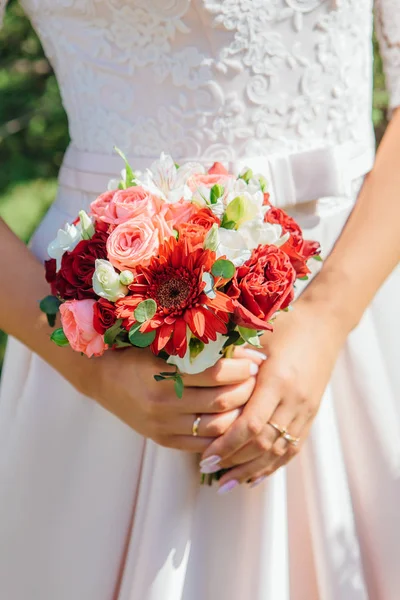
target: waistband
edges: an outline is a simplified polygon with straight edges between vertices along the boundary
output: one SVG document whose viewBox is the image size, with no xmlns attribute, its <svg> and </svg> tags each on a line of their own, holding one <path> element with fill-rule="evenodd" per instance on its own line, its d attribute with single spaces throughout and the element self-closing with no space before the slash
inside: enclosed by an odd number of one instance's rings
<svg viewBox="0 0 400 600">
<path fill-rule="evenodd" d="M 220 161 L 232 172 L 237 173 L 245 166 L 250 168 L 256 173 L 261 173 L 267 178 L 271 201 L 276 207 L 288 207 L 311 202 L 322 198 L 348 196 L 351 192 L 351 182 L 367 174 L 373 167 L 375 156 L 374 148 L 369 145 L 359 146 L 353 142 L 334 146 L 324 147 L 287 154 L 246 157 L 233 161 Z M 59 176 L 59 184 L 71 190 L 72 195 L 76 195 L 76 191 L 97 195 L 107 190 L 108 181 L 119 176 L 123 164 L 119 156 L 100 154 L 82 151 L 71 144 L 66 152 Z M 150 158 L 127 156 L 133 169 L 143 171 L 158 157 Z M 180 162 L 189 160 L 202 163 L 206 167 L 211 166 L 213 160 L 197 158 L 183 158 Z"/>
</svg>

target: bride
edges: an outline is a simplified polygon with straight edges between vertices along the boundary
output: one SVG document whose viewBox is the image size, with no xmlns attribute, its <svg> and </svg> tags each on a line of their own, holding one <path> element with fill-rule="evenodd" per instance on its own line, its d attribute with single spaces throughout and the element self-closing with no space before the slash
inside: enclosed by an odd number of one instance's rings
<svg viewBox="0 0 400 600">
<path fill-rule="evenodd" d="M 400 581 L 398 558 L 400 547 L 400 424 L 399 313 L 400 201 L 400 98 L 400 5 L 393 0 L 376 1 L 376 19 L 391 97 L 392 119 L 375 159 L 371 119 L 373 0 L 21 0 L 57 73 L 72 138 L 60 172 L 58 196 L 27 249 L 0 223 L 0 327 L 11 334 L 3 374 L 0 404 L 0 589 L 3 600 L 397 600 Z M 92 360 L 50 344 L 49 331 L 38 309 L 38 300 L 48 293 L 41 264 L 55 231 L 100 193 L 121 168 L 111 149 L 115 143 L 126 151 L 137 170 L 150 165 L 165 150 L 177 160 L 221 161 L 234 170 L 244 163 L 268 174 L 272 201 L 292 212 L 309 238 L 322 241 L 324 266 L 298 298 L 293 311 L 279 317 L 273 334 L 264 335 L 263 353 L 244 350 L 201 375 L 187 377 L 185 398 L 178 402 L 171 388 L 152 382 L 158 359 L 134 349 Z M 199 487 L 200 472 L 230 468 L 218 486 Z M 302 440 L 297 447 L 280 436 L 277 427 Z M 197 413 L 201 415 L 198 436 L 192 435 Z"/>
</svg>

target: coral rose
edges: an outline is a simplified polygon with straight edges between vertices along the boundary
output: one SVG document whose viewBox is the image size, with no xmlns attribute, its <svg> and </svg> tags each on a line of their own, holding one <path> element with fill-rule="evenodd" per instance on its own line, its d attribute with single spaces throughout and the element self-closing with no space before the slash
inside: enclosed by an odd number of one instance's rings
<svg viewBox="0 0 400 600">
<path fill-rule="evenodd" d="M 197 211 L 188 219 L 188 223 L 199 225 L 203 227 L 208 231 L 212 227 L 214 223 L 220 225 L 220 220 L 210 209 L 205 207 Z"/>
<path fill-rule="evenodd" d="M 230 175 L 226 168 L 224 167 L 222 163 L 218 162 L 215 162 L 210 168 L 208 171 L 209 175 L 210 174 L 216 175 L 214 174 L 223 175 Z"/>
<path fill-rule="evenodd" d="M 238 325 L 257 330 L 271 330 L 270 319 L 277 311 L 287 308 L 293 299 L 294 295 L 294 285 L 296 274 L 288 256 L 279 248 L 272 245 L 266 246 L 259 246 L 253 251 L 251 256 L 243 265 L 238 268 L 234 277 L 226 289 L 226 294 L 235 300 L 235 309 L 234 320 Z"/>
<path fill-rule="evenodd" d="M 108 260 L 119 270 L 131 270 L 139 265 L 144 266 L 148 265 L 153 257 L 157 255 L 158 249 L 165 239 L 173 236 L 173 231 L 171 227 L 165 219 L 162 212 L 151 217 L 147 214 L 135 218 L 117 226 L 110 235 L 107 241 L 107 248 Z"/>
<path fill-rule="evenodd" d="M 60 306 L 61 320 L 64 333 L 68 340 L 72 349 L 75 351 L 83 353 L 89 357 L 93 356 L 101 356 L 107 347 L 102 336 L 95 329 L 93 324 L 95 300 L 87 299 L 78 301 L 76 300 L 67 301 Z"/>
<path fill-rule="evenodd" d="M 174 227 L 179 224 L 188 222 L 190 218 L 198 212 L 199 208 L 196 204 L 183 200 L 181 200 L 176 203 L 167 205 L 168 207 L 167 211 L 165 214 L 165 219 Z"/>
<path fill-rule="evenodd" d="M 163 204 L 162 199 L 140 186 L 135 186 L 122 190 L 116 190 L 100 195 L 91 205 L 92 214 L 98 219 L 111 225 L 118 225 L 144 214 L 151 216 L 161 211 Z"/>
<path fill-rule="evenodd" d="M 180 224 L 176 228 L 179 234 L 179 238 L 183 238 L 189 240 L 192 247 L 196 249 L 203 246 L 208 230 L 202 226 L 197 224 L 185 223 Z"/>
</svg>

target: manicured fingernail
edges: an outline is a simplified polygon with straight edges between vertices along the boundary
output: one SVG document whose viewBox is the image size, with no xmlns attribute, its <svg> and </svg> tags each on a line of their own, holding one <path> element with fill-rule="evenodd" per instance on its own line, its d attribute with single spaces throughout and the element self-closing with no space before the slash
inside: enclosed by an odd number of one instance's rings
<svg viewBox="0 0 400 600">
<path fill-rule="evenodd" d="M 203 474 L 210 474 L 218 472 L 220 469 L 219 462 L 218 464 L 212 465 L 204 465 L 200 467 L 200 472 Z"/>
<path fill-rule="evenodd" d="M 222 461 L 221 457 L 217 455 L 212 455 L 204 459 L 200 462 L 200 467 L 207 466 L 212 466 L 216 465 Z"/>
<path fill-rule="evenodd" d="M 255 375 L 257 374 L 259 370 L 259 366 L 255 363 L 252 362 L 250 365 L 250 373 L 251 375 Z"/>
<path fill-rule="evenodd" d="M 256 487 L 263 482 L 266 478 L 266 476 L 261 476 L 258 478 L 249 485 L 250 488 L 252 488 Z"/>
<path fill-rule="evenodd" d="M 217 494 L 221 495 L 225 494 L 229 492 L 239 485 L 239 481 L 235 480 L 230 480 L 224 484 L 218 489 Z"/>
<path fill-rule="evenodd" d="M 246 348 L 245 350 L 247 354 L 251 357 L 258 358 L 256 359 L 266 360 L 266 358 L 267 358 L 265 354 L 256 350 Z"/>
</svg>

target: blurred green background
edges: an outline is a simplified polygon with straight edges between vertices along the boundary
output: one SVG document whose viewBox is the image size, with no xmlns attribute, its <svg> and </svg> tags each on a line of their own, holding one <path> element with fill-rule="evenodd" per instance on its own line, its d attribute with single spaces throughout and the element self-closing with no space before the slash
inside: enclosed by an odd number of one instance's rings
<svg viewBox="0 0 400 600">
<path fill-rule="evenodd" d="M 37 37 L 16 0 L 11 0 L 7 9 L 3 27 L 0 36 L 0 215 L 26 243 L 54 198 L 56 190 L 56 177 L 68 139 L 67 119 L 63 110 L 56 80 Z M 375 83 L 373 116 L 378 142 L 382 136 L 386 126 L 386 116 L 387 96 L 378 49 L 375 43 Z M 6 336 L 0 330 L 0 371 L 5 346 Z"/>
</svg>

